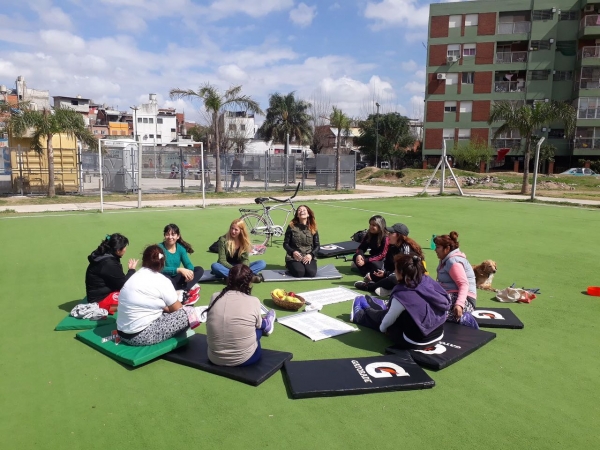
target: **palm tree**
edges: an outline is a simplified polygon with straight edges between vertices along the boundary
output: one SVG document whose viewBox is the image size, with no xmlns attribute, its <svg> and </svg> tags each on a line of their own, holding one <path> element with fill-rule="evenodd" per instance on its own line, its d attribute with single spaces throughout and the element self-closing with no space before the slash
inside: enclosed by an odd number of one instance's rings
<svg viewBox="0 0 600 450">
<path fill-rule="evenodd" d="M 278 93 L 272 94 L 269 99 L 269 106 L 266 113 L 266 118 L 259 131 L 266 142 L 271 140 L 282 143 L 286 142 L 286 135 L 289 135 L 290 139 L 297 141 L 301 145 L 307 145 L 311 143 L 312 139 L 312 129 L 310 124 L 312 119 L 308 112 L 311 106 L 311 104 L 303 100 L 296 100 L 294 91 L 284 96 Z"/>
<path fill-rule="evenodd" d="M 244 109 L 253 113 L 260 114 L 264 114 L 258 103 L 249 96 L 241 94 L 242 86 L 235 86 L 231 87 L 221 95 L 218 88 L 208 83 L 206 83 L 196 91 L 189 89 L 183 89 L 175 88 L 170 90 L 170 95 L 171 99 L 183 98 L 191 100 L 198 99 L 202 101 L 207 112 L 211 117 L 216 146 L 216 161 L 215 192 L 222 192 L 220 168 L 220 138 L 219 127 L 220 119 L 228 109 L 234 108 L 239 109 Z"/>
<path fill-rule="evenodd" d="M 351 119 L 343 113 L 343 111 L 335 106 L 333 106 L 333 110 L 329 118 L 331 126 L 337 128 L 336 164 L 336 178 L 335 189 L 340 191 L 341 185 L 341 171 L 340 152 L 341 136 L 343 131 L 347 139 L 348 138 L 351 121 Z"/>
<path fill-rule="evenodd" d="M 64 134 L 71 138 L 75 138 L 93 149 L 97 148 L 98 142 L 85 124 L 81 114 L 71 109 L 63 108 L 56 108 L 52 110 L 44 108 L 42 111 L 27 109 L 13 110 L 9 123 L 9 130 L 13 136 L 22 137 L 31 132 L 31 149 L 42 154 L 44 149 L 42 142 L 46 142 L 49 178 L 48 187 L 48 197 L 54 197 L 56 193 L 55 184 L 54 155 L 52 141 L 54 135 Z"/>
<path fill-rule="evenodd" d="M 533 106 L 529 105 L 517 106 L 511 102 L 507 101 L 500 101 L 493 105 L 488 122 L 490 125 L 494 122 L 505 121 L 495 132 L 493 138 L 497 138 L 500 134 L 517 129 L 521 137 L 525 138 L 525 147 L 524 170 L 521 194 L 526 194 L 528 191 L 528 186 L 529 164 L 531 156 L 531 150 L 532 138 L 535 132 L 545 125 L 558 121 L 564 122 L 565 126 L 565 135 L 569 138 L 574 134 L 576 121 L 576 111 L 574 107 L 568 103 L 558 102 L 537 102 Z"/>
</svg>

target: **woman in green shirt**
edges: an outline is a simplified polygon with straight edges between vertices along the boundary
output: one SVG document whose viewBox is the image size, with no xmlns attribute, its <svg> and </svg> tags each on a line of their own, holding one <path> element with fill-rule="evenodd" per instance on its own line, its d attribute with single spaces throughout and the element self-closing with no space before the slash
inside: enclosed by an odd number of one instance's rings
<svg viewBox="0 0 600 450">
<path fill-rule="evenodd" d="M 176 290 L 182 290 L 189 292 L 198 282 L 204 273 L 204 269 L 199 266 L 194 266 L 191 262 L 188 255 L 194 252 L 192 246 L 183 240 L 178 226 L 174 224 L 168 224 L 164 229 L 164 242 L 157 244 L 163 249 L 165 256 L 165 265 L 162 271 L 163 275 L 170 279 Z"/>
<path fill-rule="evenodd" d="M 316 276 L 317 270 L 316 254 L 320 246 L 319 237 L 316 220 L 313 212 L 307 205 L 300 205 L 297 210 L 285 233 L 283 247 L 286 251 L 286 255 L 285 260 L 287 269 L 293 277 L 301 278 L 306 277 L 312 278 Z"/>
</svg>

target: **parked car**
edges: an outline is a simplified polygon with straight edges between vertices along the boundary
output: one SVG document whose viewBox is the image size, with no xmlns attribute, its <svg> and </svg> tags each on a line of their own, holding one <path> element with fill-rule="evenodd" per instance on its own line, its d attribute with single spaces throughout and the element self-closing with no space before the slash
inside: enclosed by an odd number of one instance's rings
<svg viewBox="0 0 600 450">
<path fill-rule="evenodd" d="M 584 176 L 597 175 L 597 173 L 592 170 L 588 168 L 572 168 L 568 170 L 561 173 L 561 175 L 567 175 Z"/>
<path fill-rule="evenodd" d="M 366 167 L 367 165 L 367 163 L 366 162 L 358 161 L 356 163 L 356 169 L 357 171 L 362 169 Z"/>
</svg>

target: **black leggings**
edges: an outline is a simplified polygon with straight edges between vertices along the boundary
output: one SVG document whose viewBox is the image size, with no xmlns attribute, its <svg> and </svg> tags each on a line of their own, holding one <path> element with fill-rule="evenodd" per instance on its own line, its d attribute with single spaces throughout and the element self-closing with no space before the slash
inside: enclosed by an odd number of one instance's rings
<svg viewBox="0 0 600 450">
<path fill-rule="evenodd" d="M 383 261 L 366 261 L 363 266 L 358 266 L 356 263 L 356 259 L 359 254 L 354 254 L 353 261 L 357 269 L 362 276 L 366 276 L 369 273 L 371 273 L 383 268 Z"/>
<path fill-rule="evenodd" d="M 388 290 L 392 290 L 397 283 L 397 279 L 394 273 L 376 282 L 369 282 L 367 285 L 367 290 L 374 293 L 377 288 L 382 288 Z"/>
<path fill-rule="evenodd" d="M 287 261 L 286 266 L 288 270 L 293 277 L 300 278 L 306 278 L 304 277 L 312 278 L 316 276 L 317 270 L 317 264 L 316 260 L 312 260 L 307 264 L 303 264 L 302 262 L 293 260 L 294 261 Z"/>
<path fill-rule="evenodd" d="M 194 285 L 198 283 L 204 272 L 203 268 L 199 266 L 195 266 L 193 270 L 194 274 L 193 278 L 190 282 L 186 282 L 184 277 L 179 273 L 173 276 L 168 275 L 164 274 L 172 283 L 176 290 L 182 290 L 189 291 Z"/>
</svg>

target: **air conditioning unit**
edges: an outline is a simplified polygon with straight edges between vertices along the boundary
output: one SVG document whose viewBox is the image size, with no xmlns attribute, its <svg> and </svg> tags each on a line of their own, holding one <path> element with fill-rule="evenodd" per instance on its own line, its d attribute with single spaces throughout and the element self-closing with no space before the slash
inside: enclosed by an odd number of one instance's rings
<svg viewBox="0 0 600 450">
<path fill-rule="evenodd" d="M 584 9 L 584 12 L 594 12 L 594 5 L 586 5 Z"/>
<path fill-rule="evenodd" d="M 459 57 L 457 56 L 448 56 L 447 58 L 447 62 L 450 63 L 452 63 L 458 61 Z"/>
<path fill-rule="evenodd" d="M 444 73 L 438 73 L 437 75 L 437 79 L 440 80 L 446 80 L 446 74 Z"/>
</svg>

